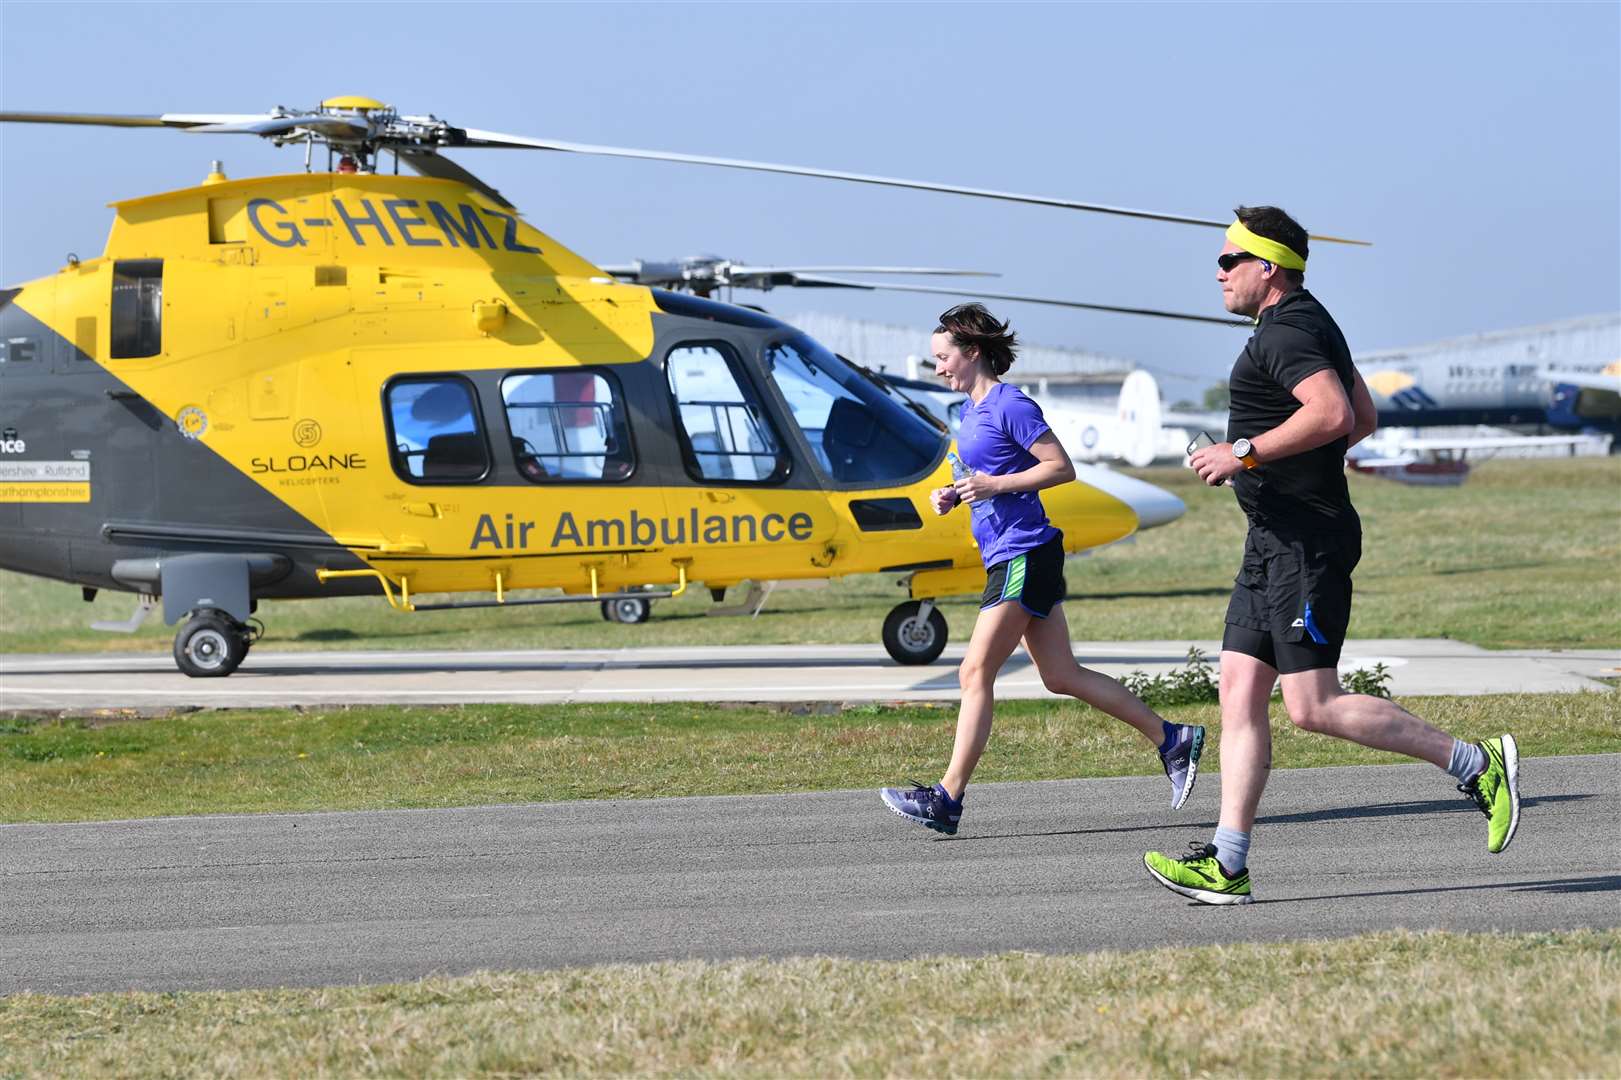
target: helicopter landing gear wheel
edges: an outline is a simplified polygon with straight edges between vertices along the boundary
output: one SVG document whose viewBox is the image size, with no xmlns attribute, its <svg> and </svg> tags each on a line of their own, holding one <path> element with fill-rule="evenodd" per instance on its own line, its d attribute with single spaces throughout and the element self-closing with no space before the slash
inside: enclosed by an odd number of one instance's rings
<svg viewBox="0 0 1621 1080">
<path fill-rule="evenodd" d="M 945 619 L 935 607 L 932 600 L 903 602 L 891 610 L 884 623 L 882 633 L 883 644 L 891 657 L 902 665 L 922 665 L 932 663 L 943 651 L 948 639 L 948 629 Z"/>
<path fill-rule="evenodd" d="M 601 606 L 603 618 L 609 621 L 625 624 L 639 624 L 647 621 L 650 616 L 651 601 L 636 597 L 620 597 L 612 600 L 602 601 Z"/>
<path fill-rule="evenodd" d="M 235 671 L 247 654 L 250 643 L 249 630 L 219 611 L 207 609 L 193 613 L 175 636 L 173 655 L 180 670 L 190 677 L 199 678 L 227 676 Z"/>
</svg>

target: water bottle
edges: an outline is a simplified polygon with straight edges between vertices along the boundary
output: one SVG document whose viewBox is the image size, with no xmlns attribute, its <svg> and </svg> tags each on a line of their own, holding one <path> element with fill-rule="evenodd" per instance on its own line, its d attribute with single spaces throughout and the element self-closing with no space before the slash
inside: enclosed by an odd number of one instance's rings
<svg viewBox="0 0 1621 1080">
<path fill-rule="evenodd" d="M 977 472 L 960 459 L 955 452 L 948 452 L 947 459 L 951 467 L 954 482 L 969 476 Z M 968 504 L 972 514 L 976 517 L 982 517 L 990 512 L 991 504 L 989 499 L 980 499 Z"/>
</svg>

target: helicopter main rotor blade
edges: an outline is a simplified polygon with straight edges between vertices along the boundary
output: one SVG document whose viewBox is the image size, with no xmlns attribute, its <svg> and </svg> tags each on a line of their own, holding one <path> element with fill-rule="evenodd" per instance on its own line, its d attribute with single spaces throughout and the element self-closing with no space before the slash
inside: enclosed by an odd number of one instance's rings
<svg viewBox="0 0 1621 1080">
<path fill-rule="evenodd" d="M 707 287 L 736 287 L 768 290 L 773 287 L 803 284 L 798 276 L 809 271 L 826 271 L 862 273 L 970 276 L 999 277 L 997 273 L 973 270 L 921 267 L 833 266 L 805 267 L 769 267 L 747 266 L 716 257 L 694 257 L 680 260 L 640 260 L 627 264 L 601 265 L 601 269 L 621 280 L 645 286 L 679 288 L 701 284 Z"/>
<path fill-rule="evenodd" d="M 829 278 L 817 279 L 802 279 L 798 284 L 890 291 L 901 291 L 1009 301 L 1115 313 L 1129 314 L 1238 327 L 1253 327 L 1253 321 L 1143 308 L 1100 304 L 1019 294 L 1003 294 L 967 289 L 852 281 Z"/>
<path fill-rule="evenodd" d="M 734 275 L 766 273 L 814 274 L 819 273 L 848 273 L 897 274 L 927 276 L 965 276 L 998 277 L 1003 276 L 998 272 L 943 268 L 919 267 L 841 266 L 783 266 L 757 267 L 733 264 L 729 271 Z"/>
<path fill-rule="evenodd" d="M 86 113 L 20 112 L 0 112 L 0 122 L 41 123 L 121 127 L 168 127 L 185 129 L 211 125 L 230 125 L 277 119 L 265 114 L 189 114 L 133 115 Z"/>
<path fill-rule="evenodd" d="M 500 206 L 509 209 L 517 208 L 497 190 L 455 162 L 430 150 L 401 147 L 392 148 L 399 159 L 419 174 L 438 179 L 459 182 L 480 191 Z"/>
<path fill-rule="evenodd" d="M 841 171 L 736 159 L 537 139 L 472 129 L 458 129 L 458 136 L 452 145 L 489 148 L 519 148 L 683 163 L 823 178 L 1016 202 L 1225 229 L 1231 222 L 1050 197 Z M 1365 241 L 1313 235 L 1312 239 L 1328 242 L 1368 245 Z"/>
<path fill-rule="evenodd" d="M 251 134 L 263 136 L 275 136 L 301 128 L 315 131 L 322 135 L 335 140 L 362 140 L 370 133 L 367 124 L 342 117 L 322 115 L 305 115 L 303 116 L 268 117 L 225 123 L 213 123 L 187 127 L 187 132 L 211 134 Z"/>
<path fill-rule="evenodd" d="M 369 127 L 362 121 L 346 117 L 321 114 L 292 115 L 252 114 L 165 114 L 154 116 L 75 113 L 0 112 L 0 122 L 46 123 L 122 127 L 165 127 L 206 134 L 248 134 L 271 137 L 302 128 L 315 131 L 330 139 L 356 141 L 365 139 L 370 133 Z"/>
<path fill-rule="evenodd" d="M 480 130 L 457 128 L 432 118 L 397 118 L 414 123 L 400 130 L 376 130 L 328 113 L 296 118 L 280 114 L 165 114 L 154 116 L 78 113 L 0 112 L 0 122 L 75 124 L 120 127 L 164 127 L 203 129 L 203 133 L 243 133 L 274 137 L 299 126 L 339 142 L 364 142 L 370 150 L 421 145 L 426 133 L 437 146 L 529 149 L 691 164 L 812 177 L 951 194 L 1225 229 L 1229 222 L 1068 199 L 858 173 L 747 160 L 538 139 Z M 1310 238 L 1318 241 L 1368 246 L 1368 241 L 1314 234 Z"/>
</svg>

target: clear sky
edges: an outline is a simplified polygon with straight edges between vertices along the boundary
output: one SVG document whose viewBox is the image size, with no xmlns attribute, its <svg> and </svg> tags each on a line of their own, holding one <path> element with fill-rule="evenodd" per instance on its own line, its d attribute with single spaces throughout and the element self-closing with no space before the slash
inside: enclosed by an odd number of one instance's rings
<svg viewBox="0 0 1621 1080">
<path fill-rule="evenodd" d="M 0 3 L 0 102 L 5 109 L 133 113 L 256 112 L 357 93 L 469 127 L 557 139 L 802 164 L 1050 195 L 1225 219 L 1239 202 L 1281 204 L 1313 231 L 1373 239 L 1373 249 L 1316 246 L 1308 278 L 1359 352 L 1621 309 L 1621 4 L 1585 4 L 506 4 L 38 4 Z M 902 263 L 1000 270 L 1002 290 L 1221 314 L 1214 273 L 1219 231 L 816 180 L 547 153 L 468 150 L 457 158 L 514 200 L 532 223 L 598 263 L 712 252 L 755 263 Z M 104 202 L 198 183 L 216 157 L 232 176 L 301 169 L 302 155 L 243 136 L 7 125 L 0 127 L 0 279 L 10 285 L 57 269 L 65 253 L 99 254 L 111 219 Z M 1243 331 L 1003 304 L 1028 340 L 1113 353 L 1167 374 L 1167 397 L 1191 396 L 1229 368 Z M 782 313 L 817 310 L 925 328 L 950 301 L 926 296 L 780 291 L 737 295 Z"/>
</svg>

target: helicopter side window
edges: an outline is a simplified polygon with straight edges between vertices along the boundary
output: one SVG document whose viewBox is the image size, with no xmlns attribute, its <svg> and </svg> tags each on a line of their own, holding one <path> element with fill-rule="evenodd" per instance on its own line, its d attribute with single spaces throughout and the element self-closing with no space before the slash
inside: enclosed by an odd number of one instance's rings
<svg viewBox="0 0 1621 1080">
<path fill-rule="evenodd" d="M 110 319 L 110 356 L 117 359 L 151 357 L 161 353 L 162 305 L 163 301 L 162 260 L 120 260 L 114 264 Z"/>
<path fill-rule="evenodd" d="M 394 380 L 385 391 L 393 450 L 391 455 L 396 473 L 408 481 L 426 483 L 466 483 L 479 481 L 489 472 L 490 458 L 471 386 L 460 378 L 446 376 Z"/>
<path fill-rule="evenodd" d="M 620 481 L 628 478 L 635 469 L 625 409 L 615 378 L 606 372 L 586 368 L 512 374 L 502 380 L 502 393 L 515 461 L 521 474 L 535 483 L 579 481 L 589 482 Z"/>
<path fill-rule="evenodd" d="M 924 470 L 937 459 L 943 435 L 938 429 L 928 424 L 869 377 L 804 334 L 798 333 L 766 349 L 767 368 L 822 468 L 838 483 L 868 483 L 899 482 Z"/>
<path fill-rule="evenodd" d="M 686 467 L 694 479 L 742 482 L 778 482 L 788 474 L 788 460 L 781 441 L 764 412 L 763 406 L 739 370 L 738 360 L 730 348 L 717 343 L 686 344 L 670 349 L 666 359 L 666 373 L 689 455 Z"/>
</svg>

